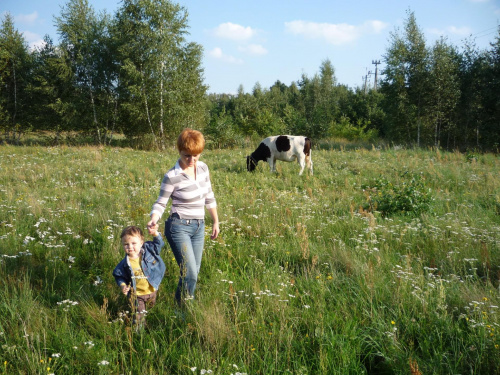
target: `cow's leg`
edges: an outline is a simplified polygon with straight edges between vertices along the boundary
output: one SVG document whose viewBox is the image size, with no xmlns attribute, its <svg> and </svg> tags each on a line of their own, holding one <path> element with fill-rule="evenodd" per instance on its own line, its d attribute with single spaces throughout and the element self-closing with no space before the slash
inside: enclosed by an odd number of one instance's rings
<svg viewBox="0 0 500 375">
<path fill-rule="evenodd" d="M 271 172 L 275 172 L 275 161 L 273 157 L 270 157 L 268 160 L 268 164 L 269 162 Z"/>
<path fill-rule="evenodd" d="M 305 155 L 302 154 L 297 157 L 297 159 L 299 164 L 301 168 L 299 174 L 300 175 L 302 175 L 303 172 L 305 167 Z"/>
<path fill-rule="evenodd" d="M 313 174 L 313 164 L 310 153 L 309 155 L 306 156 L 306 163 L 310 171 L 311 175 Z"/>
</svg>

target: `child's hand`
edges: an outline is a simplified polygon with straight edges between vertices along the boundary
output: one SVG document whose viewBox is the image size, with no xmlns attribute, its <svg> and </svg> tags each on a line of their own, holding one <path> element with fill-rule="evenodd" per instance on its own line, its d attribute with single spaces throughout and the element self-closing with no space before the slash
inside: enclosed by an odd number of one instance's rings
<svg viewBox="0 0 500 375">
<path fill-rule="evenodd" d="M 149 224 L 147 227 L 149 234 L 155 237 L 158 236 L 158 230 L 159 226 L 158 223 L 154 223 L 156 224 Z"/>
<path fill-rule="evenodd" d="M 130 290 L 130 286 L 125 284 L 121 284 L 121 290 L 124 295 L 127 295 Z"/>
</svg>

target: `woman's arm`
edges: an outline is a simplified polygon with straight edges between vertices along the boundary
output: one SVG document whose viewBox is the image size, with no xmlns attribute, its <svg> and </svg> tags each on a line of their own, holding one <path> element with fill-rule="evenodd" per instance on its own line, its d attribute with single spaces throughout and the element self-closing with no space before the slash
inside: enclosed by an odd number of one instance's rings
<svg viewBox="0 0 500 375">
<path fill-rule="evenodd" d="M 159 196 L 157 200 L 153 205 L 150 216 L 151 218 L 147 225 L 149 229 L 154 226 L 158 221 L 164 212 L 167 204 L 174 189 L 174 185 L 171 182 L 167 172 L 164 177 L 160 186 L 160 192 Z"/>
<path fill-rule="evenodd" d="M 217 238 L 219 234 L 220 230 L 219 229 L 219 221 L 218 217 L 217 208 L 215 207 L 211 207 L 213 208 L 208 208 L 208 211 L 212 219 L 212 231 L 211 238 L 212 240 Z"/>
</svg>

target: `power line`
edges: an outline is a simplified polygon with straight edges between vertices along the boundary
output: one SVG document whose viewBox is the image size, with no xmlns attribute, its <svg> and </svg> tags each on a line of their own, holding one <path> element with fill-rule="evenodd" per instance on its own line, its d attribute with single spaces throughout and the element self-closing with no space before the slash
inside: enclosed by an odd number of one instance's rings
<svg viewBox="0 0 500 375">
<path fill-rule="evenodd" d="M 496 31 L 492 31 L 488 33 L 483 35 L 477 36 L 474 38 L 481 38 L 486 36 L 491 35 L 496 33 Z"/>
<path fill-rule="evenodd" d="M 495 33 L 498 27 L 499 26 L 494 26 L 496 27 L 491 27 L 485 30 L 477 32 L 477 33 L 469 35 L 472 37 L 480 37 L 492 34 L 493 33 Z M 488 34 L 480 35 L 478 34 L 483 34 L 481 33 L 486 33 Z"/>
</svg>

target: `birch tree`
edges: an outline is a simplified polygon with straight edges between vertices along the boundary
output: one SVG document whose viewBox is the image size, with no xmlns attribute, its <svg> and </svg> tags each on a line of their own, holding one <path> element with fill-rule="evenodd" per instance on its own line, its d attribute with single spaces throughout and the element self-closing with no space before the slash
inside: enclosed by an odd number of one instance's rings
<svg viewBox="0 0 500 375">
<path fill-rule="evenodd" d="M 442 38 L 435 43 L 432 50 L 432 54 L 430 70 L 430 84 L 432 88 L 429 92 L 429 110 L 428 115 L 434 125 L 434 146 L 439 147 L 442 138 L 442 134 L 446 133 L 446 146 L 450 147 L 454 136 L 455 124 L 453 115 L 460 97 L 460 85 L 458 77 L 458 58 L 454 49 Z"/>
<path fill-rule="evenodd" d="M 200 128 L 205 123 L 204 96 L 207 88 L 203 85 L 203 70 L 201 66 L 202 50 L 199 44 L 186 42 L 188 12 L 182 7 L 167 0 L 125 0 L 116 15 L 117 22 L 114 32 L 119 42 L 119 59 L 121 67 L 121 83 L 120 90 L 123 100 L 124 115 L 126 123 L 125 132 L 128 136 L 143 137 L 148 133 L 156 145 L 162 148 L 164 139 L 177 133 L 186 126 Z"/>
<path fill-rule="evenodd" d="M 78 118 L 80 122 L 79 130 L 93 132 L 98 142 L 102 143 L 106 134 L 106 123 L 104 119 L 107 112 L 107 96 L 112 94 L 111 88 L 115 79 L 114 67 L 110 59 L 112 55 L 108 49 L 109 41 L 108 30 L 111 19 L 104 13 L 96 15 L 94 9 L 89 5 L 88 0 L 71 0 L 62 8 L 60 16 L 56 18 L 57 28 L 61 38 L 61 46 L 65 51 L 74 76 L 74 84 L 79 93 L 80 97 L 77 104 Z"/>
<path fill-rule="evenodd" d="M 384 58 L 386 66 L 383 72 L 384 76 L 381 89 L 385 96 L 385 109 L 389 115 L 386 128 L 384 132 L 398 140 L 413 143 L 420 147 L 422 135 L 429 135 L 425 132 L 427 95 L 429 88 L 428 73 L 429 55 L 423 34 L 417 25 L 414 13 L 409 11 L 403 33 L 397 30 L 391 34 L 390 45 Z"/>
</svg>

